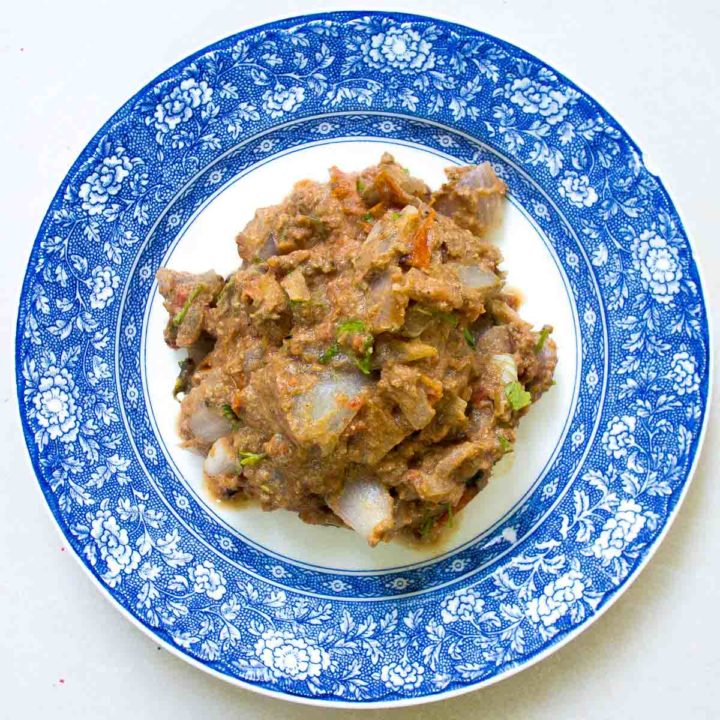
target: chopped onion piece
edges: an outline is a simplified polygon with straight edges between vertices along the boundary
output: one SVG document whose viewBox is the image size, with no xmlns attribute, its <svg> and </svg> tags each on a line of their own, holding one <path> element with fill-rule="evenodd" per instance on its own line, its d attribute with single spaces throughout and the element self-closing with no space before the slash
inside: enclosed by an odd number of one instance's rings
<svg viewBox="0 0 720 720">
<path fill-rule="evenodd" d="M 265 348 L 261 345 L 252 345 L 245 353 L 243 360 L 243 370 L 248 376 L 262 365 L 265 354 Z"/>
<path fill-rule="evenodd" d="M 368 383 L 367 379 L 361 374 L 356 372 L 330 372 L 320 375 L 315 385 L 308 391 L 295 399 L 292 413 L 297 435 L 304 439 L 317 439 L 325 444 L 329 436 L 339 436 L 350 422 L 360 408 L 359 399 Z"/>
<path fill-rule="evenodd" d="M 419 336 L 434 320 L 432 313 L 416 305 L 412 305 L 405 314 L 405 321 L 401 332 L 405 336 L 415 338 Z"/>
<path fill-rule="evenodd" d="M 557 357 L 554 343 L 548 342 L 546 342 L 537 355 L 541 370 L 540 375 L 547 374 L 552 375 L 557 362 Z"/>
<path fill-rule="evenodd" d="M 475 213 L 478 221 L 482 226 L 489 227 L 496 225 L 501 219 L 505 194 L 505 185 L 496 175 L 490 163 L 484 162 L 466 173 L 459 181 L 457 187 L 481 190 L 482 191 L 477 197 L 477 202 Z"/>
<path fill-rule="evenodd" d="M 217 411 L 212 410 L 202 404 L 192 415 L 190 421 L 190 429 L 193 435 L 198 439 L 204 442 L 211 443 L 223 436 L 231 432 L 232 426 L 230 422 Z"/>
<path fill-rule="evenodd" d="M 235 458 L 231 441 L 228 437 L 220 437 L 212 446 L 204 462 L 203 467 L 206 474 L 211 476 L 227 474 L 233 472 L 236 466 Z"/>
<path fill-rule="evenodd" d="M 375 223 L 360 247 L 354 261 L 356 267 L 364 273 L 374 267 L 380 268 L 385 267 L 407 251 L 413 235 L 416 229 L 418 212 L 414 206 L 407 206 L 399 213 L 388 211 Z"/>
<path fill-rule="evenodd" d="M 500 280 L 494 273 L 480 266 L 474 265 L 461 265 L 456 267 L 456 271 L 461 282 L 469 288 L 478 290 L 497 286 Z"/>
<path fill-rule="evenodd" d="M 418 210 L 415 206 L 411 205 L 406 205 L 403 209 L 400 214 L 406 218 L 418 216 Z"/>
<path fill-rule="evenodd" d="M 255 256 L 262 260 L 266 260 L 277 253 L 277 246 L 274 232 L 270 231 L 268 234 L 262 246 L 257 251 Z"/>
<path fill-rule="evenodd" d="M 474 167 L 462 176 L 457 185 L 459 187 L 465 187 L 473 189 L 492 189 L 500 183 L 490 163 L 486 161 Z"/>
<path fill-rule="evenodd" d="M 499 371 L 500 381 L 504 385 L 518 380 L 517 370 L 517 366 L 513 355 L 509 354 L 496 354 L 491 357 L 493 363 Z"/>
<path fill-rule="evenodd" d="M 377 333 L 397 329 L 402 326 L 404 319 L 404 309 L 407 304 L 407 297 L 393 289 L 393 271 L 389 269 L 371 281 L 367 301 L 367 316 L 372 332 Z"/>
<path fill-rule="evenodd" d="M 303 302 L 309 300 L 311 296 L 303 273 L 300 268 L 296 268 L 285 277 L 280 283 L 288 295 L 289 300 Z"/>
<path fill-rule="evenodd" d="M 360 478 L 346 482 L 340 495 L 328 501 L 329 506 L 346 524 L 367 540 L 370 545 L 375 545 L 380 540 L 383 532 L 391 528 L 393 516 L 393 499 L 386 487 L 376 479 L 370 478 Z"/>
<path fill-rule="evenodd" d="M 373 328 L 379 331 L 390 329 L 392 325 L 393 311 L 395 307 L 392 290 L 392 276 L 391 271 L 387 270 L 370 283 L 369 290 L 370 318 Z"/>
</svg>

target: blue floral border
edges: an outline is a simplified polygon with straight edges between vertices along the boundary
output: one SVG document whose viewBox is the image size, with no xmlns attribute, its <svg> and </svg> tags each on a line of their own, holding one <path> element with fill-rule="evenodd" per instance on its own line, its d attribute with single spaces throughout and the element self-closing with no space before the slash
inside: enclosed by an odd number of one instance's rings
<svg viewBox="0 0 720 720">
<path fill-rule="evenodd" d="M 256 688 L 315 701 L 368 703 L 414 700 L 476 686 L 530 661 L 581 627 L 613 598 L 651 551 L 681 496 L 696 454 L 708 400 L 709 356 L 707 316 L 692 255 L 677 214 L 661 184 L 645 169 L 639 151 L 610 116 L 573 84 L 524 52 L 482 33 L 428 18 L 377 13 L 340 13 L 282 21 L 228 38 L 168 70 L 122 108 L 82 153 L 53 201 L 33 247 L 20 302 L 16 354 L 18 393 L 28 448 L 45 497 L 74 550 L 114 599 L 162 640 L 222 674 Z M 137 253 L 169 201 L 227 147 L 288 120 L 317 115 L 378 109 L 445 124 L 489 144 L 507 161 L 520 166 L 545 193 L 581 239 L 601 291 L 609 345 L 609 384 L 597 438 L 582 438 L 589 452 L 569 493 L 559 496 L 553 513 L 508 555 L 475 577 L 424 594 L 362 601 L 312 596 L 237 569 L 185 531 L 134 462 L 133 437 L 124 432 L 115 381 L 124 372 L 138 371 L 136 355 L 113 352 L 120 329 L 117 296 L 138 272 Z M 577 253 L 560 258 L 566 270 L 581 267 Z M 136 449 L 147 459 L 151 443 Z"/>
</svg>

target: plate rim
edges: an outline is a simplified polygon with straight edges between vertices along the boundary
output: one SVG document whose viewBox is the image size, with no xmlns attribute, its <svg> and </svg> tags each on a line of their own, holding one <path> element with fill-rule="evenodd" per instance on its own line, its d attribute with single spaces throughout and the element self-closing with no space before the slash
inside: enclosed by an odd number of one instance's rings
<svg viewBox="0 0 720 720">
<path fill-rule="evenodd" d="M 47 207 L 27 253 L 18 299 L 22 299 L 24 288 L 30 273 L 30 261 L 37 243 L 48 223 L 48 211 L 62 195 L 62 190 L 66 183 L 89 158 L 96 143 L 115 123 L 118 116 L 125 114 L 146 91 L 187 64 L 200 57 L 212 46 L 229 38 L 243 38 L 267 29 L 283 29 L 296 23 L 323 20 L 351 19 L 369 16 L 392 19 L 401 22 L 439 22 L 454 31 L 471 32 L 508 48 L 517 56 L 538 62 L 551 71 L 564 83 L 588 97 L 619 129 L 675 212 L 697 274 L 699 295 L 703 305 L 707 330 L 707 364 L 706 369 L 707 395 L 694 454 L 676 502 L 667 515 L 663 526 L 640 561 L 601 606 L 582 622 L 529 658 L 490 677 L 461 687 L 415 697 L 367 701 L 348 701 L 298 695 L 253 684 L 219 671 L 168 642 L 142 621 L 130 613 L 90 569 L 70 542 L 69 552 L 105 599 L 128 620 L 156 643 L 190 665 L 232 685 L 269 697 L 303 705 L 351 709 L 373 709 L 421 705 L 463 695 L 497 683 L 533 666 L 563 647 L 603 616 L 638 578 L 652 559 L 672 526 L 686 498 L 702 455 L 710 418 L 715 382 L 715 320 L 706 290 L 704 265 L 692 236 L 686 232 L 684 214 L 676 201 L 672 199 L 662 179 L 645 165 L 645 155 L 632 136 L 603 103 L 549 63 L 509 41 L 473 26 L 442 17 L 442 13 L 430 15 L 389 10 L 372 10 L 337 9 L 337 10 L 277 17 L 216 39 L 177 61 L 145 83 L 115 111 L 90 138 L 61 180 Z M 67 538 L 47 499 L 29 449 L 32 438 L 24 412 L 19 390 L 22 370 L 19 362 L 22 330 L 20 325 L 21 305 L 18 301 L 15 319 L 14 363 L 16 384 L 15 400 L 24 441 L 23 454 L 36 480 L 35 486 L 42 498 L 44 507 L 61 539 Z"/>
</svg>

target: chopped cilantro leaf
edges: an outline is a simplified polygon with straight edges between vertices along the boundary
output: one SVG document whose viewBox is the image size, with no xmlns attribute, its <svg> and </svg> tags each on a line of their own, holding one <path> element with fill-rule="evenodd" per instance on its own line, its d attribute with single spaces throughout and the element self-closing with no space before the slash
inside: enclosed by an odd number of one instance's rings
<svg viewBox="0 0 720 720">
<path fill-rule="evenodd" d="M 463 328 L 463 334 L 464 338 L 469 346 L 474 349 L 476 346 L 476 341 L 474 336 L 468 328 Z"/>
<path fill-rule="evenodd" d="M 334 342 L 330 347 L 321 354 L 318 360 L 321 364 L 328 364 L 335 356 L 339 354 L 340 350 L 338 343 Z"/>
<path fill-rule="evenodd" d="M 242 467 L 251 466 L 256 465 L 266 457 L 265 453 L 257 453 L 242 451 L 238 451 L 238 465 Z"/>
<path fill-rule="evenodd" d="M 173 326 L 178 327 L 181 325 L 190 307 L 195 300 L 205 288 L 205 287 L 202 283 L 194 288 L 188 297 L 180 311 L 173 317 L 172 322 Z"/>
<path fill-rule="evenodd" d="M 371 356 L 373 352 L 374 337 L 369 333 L 363 345 L 362 352 L 353 351 L 353 361 L 359 370 L 367 375 L 371 372 Z M 337 337 L 345 333 L 366 333 L 367 329 L 365 324 L 362 320 L 356 319 L 351 319 L 338 324 Z"/>
<path fill-rule="evenodd" d="M 391 217 L 394 220 L 400 219 L 401 215 L 399 212 L 392 212 Z"/>
<path fill-rule="evenodd" d="M 531 404 L 532 400 L 531 394 L 525 390 L 524 386 L 518 381 L 513 381 L 506 384 L 504 389 L 505 395 L 511 407 L 514 411 L 518 411 Z"/>
<path fill-rule="evenodd" d="M 454 525 L 454 513 L 452 504 L 448 503 L 446 504 L 447 522 L 447 526 L 451 529 Z"/>
<path fill-rule="evenodd" d="M 457 327 L 459 320 L 458 316 L 453 313 L 446 312 L 437 310 L 431 314 L 441 320 L 445 323 L 453 327 Z"/>
<path fill-rule="evenodd" d="M 362 194 L 364 191 L 366 186 L 362 179 L 359 176 L 356 181 L 356 187 L 358 194 Z"/>
<path fill-rule="evenodd" d="M 366 222 L 374 222 L 375 218 L 372 214 L 368 212 L 362 216 L 362 220 Z"/>
<path fill-rule="evenodd" d="M 498 435 L 498 440 L 503 451 L 505 453 L 511 452 L 513 449 L 513 444 L 508 441 L 503 435 Z"/>
<path fill-rule="evenodd" d="M 540 352 L 544 346 L 545 342 L 552 331 L 550 326 L 545 325 L 541 330 L 537 341 L 534 349 L 536 353 Z"/>
<path fill-rule="evenodd" d="M 362 356 L 354 358 L 354 362 L 360 371 L 367 375 L 369 375 L 371 371 L 371 364 L 370 352 Z"/>
<path fill-rule="evenodd" d="M 405 167 L 403 167 L 403 170 L 405 174 L 410 174 L 409 168 Z"/>
<path fill-rule="evenodd" d="M 224 404 L 221 409 L 224 417 L 232 423 L 236 423 L 239 419 L 237 415 L 232 408 L 230 404 Z"/>
<path fill-rule="evenodd" d="M 349 319 L 351 320 L 344 321 L 339 324 L 337 330 L 338 334 L 343 333 L 350 333 L 352 332 L 361 333 L 366 331 L 366 327 L 363 321 L 358 319 Z"/>
<path fill-rule="evenodd" d="M 445 323 L 456 328 L 459 322 L 459 318 L 456 314 L 434 309 L 429 309 L 420 305 L 415 305 L 413 309 L 420 314 L 431 316 L 439 319 Z"/>
<path fill-rule="evenodd" d="M 421 527 L 420 534 L 423 539 L 427 538 L 434 524 L 434 518 L 429 515 L 424 518 Z"/>
<path fill-rule="evenodd" d="M 371 356 L 373 352 L 374 337 L 368 333 L 362 347 L 362 351 L 351 349 L 344 352 L 364 374 L 370 374 L 371 370 Z M 363 334 L 368 332 L 365 324 L 362 320 L 356 319 L 349 319 L 338 324 L 336 333 L 336 337 L 340 338 L 343 334 Z M 341 352 L 340 344 L 337 341 L 320 356 L 319 362 L 326 365 L 330 360 Z"/>
</svg>

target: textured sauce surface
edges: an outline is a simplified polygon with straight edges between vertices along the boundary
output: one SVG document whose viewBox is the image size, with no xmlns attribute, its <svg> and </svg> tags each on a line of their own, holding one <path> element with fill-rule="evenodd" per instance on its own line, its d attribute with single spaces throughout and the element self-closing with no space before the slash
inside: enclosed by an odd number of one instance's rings
<svg viewBox="0 0 720 720">
<path fill-rule="evenodd" d="M 419 543 L 437 540 L 489 479 L 492 466 L 512 448 L 519 419 L 551 384 L 557 355 L 549 326 L 535 330 L 518 315 L 520 292 L 505 288 L 499 249 L 485 237 L 501 221 L 506 189 L 489 164 L 448 169 L 446 183 L 434 192 L 385 154 L 378 165 L 350 174 L 331 167 L 326 184 L 302 179 L 281 204 L 260 209 L 235 239 L 243 265 L 226 279 L 212 271 L 182 272 L 160 269 L 157 279 L 169 317 L 165 332 L 168 346 L 188 349 L 174 390 L 181 403 L 179 430 L 185 446 L 206 456 L 204 469 L 209 492 L 224 502 L 258 501 L 265 510 L 286 508 L 308 523 L 350 526 L 372 544 L 400 535 Z"/>
</svg>

